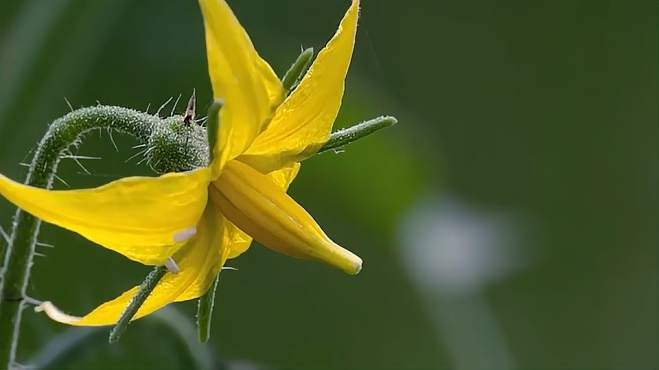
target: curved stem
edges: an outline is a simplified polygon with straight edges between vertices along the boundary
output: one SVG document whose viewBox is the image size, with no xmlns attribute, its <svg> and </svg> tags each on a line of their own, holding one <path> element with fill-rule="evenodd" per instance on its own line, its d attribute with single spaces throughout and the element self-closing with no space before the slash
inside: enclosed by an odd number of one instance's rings
<svg viewBox="0 0 659 370">
<path fill-rule="evenodd" d="M 91 130 L 107 128 L 131 134 L 141 141 L 146 142 L 154 125 L 161 121 L 161 118 L 126 108 L 106 106 L 97 106 L 76 110 L 54 121 L 39 144 L 30 167 L 25 183 L 31 186 L 46 188 L 51 188 L 61 156 L 70 146 L 76 144 L 83 135 Z M 0 367 L 5 366 L 10 369 L 15 359 L 16 347 L 19 337 L 22 312 L 24 308 L 31 267 L 41 221 L 18 208 L 14 217 L 10 240 L 7 247 L 0 285 Z"/>
</svg>

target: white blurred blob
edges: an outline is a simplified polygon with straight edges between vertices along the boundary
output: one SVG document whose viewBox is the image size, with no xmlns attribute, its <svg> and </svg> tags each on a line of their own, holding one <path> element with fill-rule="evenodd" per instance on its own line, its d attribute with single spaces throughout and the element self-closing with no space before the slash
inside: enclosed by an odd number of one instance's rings
<svg viewBox="0 0 659 370">
<path fill-rule="evenodd" d="M 519 244 L 518 228 L 512 218 L 501 213 L 494 214 L 469 207 L 455 198 L 431 198 L 422 201 L 412 208 L 401 225 L 400 237 L 402 246 L 401 251 L 406 269 L 421 293 L 438 336 L 448 351 L 455 369 L 463 370 L 508 370 L 516 367 L 499 324 L 483 292 L 487 285 L 504 279 L 521 266 L 523 261 L 516 248 Z"/>
<path fill-rule="evenodd" d="M 440 201 L 436 199 L 425 200 L 412 209 L 402 224 L 402 237 L 403 257 L 413 276 L 420 284 L 427 288 L 434 288 L 457 294 L 463 294 L 480 289 L 483 285 L 502 279 L 520 263 L 520 259 L 514 249 L 516 243 L 514 225 L 511 219 L 501 214 L 490 214 L 469 208 L 453 198 L 445 198 Z"/>
</svg>

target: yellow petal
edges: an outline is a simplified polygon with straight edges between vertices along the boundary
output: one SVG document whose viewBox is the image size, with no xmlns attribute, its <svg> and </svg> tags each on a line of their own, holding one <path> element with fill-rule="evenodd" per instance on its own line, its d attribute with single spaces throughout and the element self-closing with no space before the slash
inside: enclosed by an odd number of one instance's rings
<svg viewBox="0 0 659 370">
<path fill-rule="evenodd" d="M 220 227 L 223 228 L 223 234 L 227 240 L 227 244 L 230 246 L 229 250 L 229 254 L 228 258 L 232 259 L 237 257 L 249 249 L 250 246 L 253 239 L 249 235 L 242 231 L 235 225 L 230 221 L 225 218 L 224 221 Z"/>
<path fill-rule="evenodd" d="M 342 101 L 345 79 L 352 56 L 359 12 L 359 0 L 353 0 L 336 33 L 316 59 L 296 90 L 279 106 L 266 130 L 258 136 L 252 145 L 239 159 L 264 172 L 269 172 L 290 163 L 298 162 L 316 152 L 328 139 Z"/>
<path fill-rule="evenodd" d="M 78 233 L 96 243 L 122 254 L 131 259 L 145 264 L 160 265 L 178 249 L 183 241 L 195 234 L 195 227 L 204 209 L 207 199 L 209 171 L 205 168 L 191 172 L 170 174 L 157 177 L 136 177 L 124 178 L 94 189 L 55 191 L 32 187 L 20 184 L 0 175 L 0 194 L 19 207 L 45 221 Z"/>
<path fill-rule="evenodd" d="M 271 172 L 266 175 L 285 192 L 287 191 L 290 185 L 295 178 L 299 172 L 301 164 L 296 162 L 288 165 L 280 169 Z"/>
<path fill-rule="evenodd" d="M 330 240 L 311 216 L 268 177 L 245 164 L 238 161 L 230 161 L 226 166 L 220 178 L 215 181 L 209 189 L 209 196 L 227 218 L 237 226 L 265 246 L 290 256 L 321 261 L 341 269 L 350 274 L 356 274 L 361 270 L 362 259 Z"/>
<path fill-rule="evenodd" d="M 228 252 L 227 248 L 222 248 L 221 237 L 216 228 L 218 214 L 213 206 L 208 206 L 198 226 L 199 233 L 192 239 L 176 254 L 174 258 L 181 271 L 176 274 L 168 272 L 159 283 L 132 319 L 137 319 L 147 315 L 173 302 L 197 298 L 206 292 L 226 259 Z M 38 307 L 52 319 L 67 324 L 78 326 L 95 326 L 112 325 L 116 323 L 121 314 L 140 288 L 136 286 L 122 294 L 118 297 L 101 305 L 83 317 L 71 316 L 63 313 L 48 301 Z"/>
<path fill-rule="evenodd" d="M 247 234 L 242 231 L 229 220 L 224 219 L 224 223 L 220 226 L 224 228 L 223 234 L 230 246 L 230 251 L 229 258 L 236 258 L 247 250 L 251 244 L 252 238 Z M 274 171 L 267 175 L 272 181 L 284 191 L 287 191 L 289 186 L 297 175 L 301 166 L 298 162 L 278 170 Z"/>
<path fill-rule="evenodd" d="M 273 110 L 282 101 L 283 91 L 281 83 L 268 64 L 256 52 L 249 37 L 227 4 L 224 0 L 199 0 L 204 18 L 209 71 L 215 99 L 223 100 L 224 104 L 219 116 L 220 123 L 218 141 L 214 150 L 213 177 L 218 176 L 224 164 L 246 150 L 268 122 Z M 218 124 L 218 122 L 209 122 L 209 124 Z"/>
<path fill-rule="evenodd" d="M 284 100 L 284 89 L 281 81 L 268 63 L 257 54 L 257 69 L 262 79 L 268 93 L 269 101 L 270 105 L 269 114 L 270 116 L 275 110 Z"/>
<path fill-rule="evenodd" d="M 226 261 L 230 252 L 231 243 L 233 242 L 232 235 L 228 234 L 226 226 L 229 222 L 219 211 L 213 204 L 208 204 L 209 212 L 213 212 L 213 217 L 207 217 L 208 227 L 212 230 L 213 238 L 210 242 L 210 256 L 203 260 L 199 260 L 197 264 L 210 263 L 208 273 L 199 274 L 176 299 L 176 301 L 183 301 L 193 299 L 200 297 L 206 293 L 213 282 L 215 278 Z"/>
</svg>

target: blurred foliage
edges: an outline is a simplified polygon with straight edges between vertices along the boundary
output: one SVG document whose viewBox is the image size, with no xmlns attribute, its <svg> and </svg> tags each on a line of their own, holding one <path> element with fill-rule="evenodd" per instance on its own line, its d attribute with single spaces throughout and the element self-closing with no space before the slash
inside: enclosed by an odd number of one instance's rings
<svg viewBox="0 0 659 370">
<path fill-rule="evenodd" d="M 293 262 L 256 245 L 242 257 L 229 263 L 240 271 L 227 271 L 221 279 L 210 346 L 222 361 L 245 360 L 272 369 L 417 369 L 452 368 L 441 334 L 432 329 L 418 293 L 401 264 L 398 226 L 409 207 L 429 194 L 449 193 L 484 208 L 525 215 L 524 251 L 533 258 L 525 268 L 485 291 L 520 369 L 642 369 L 657 368 L 659 289 L 657 242 L 657 11 L 655 2 L 587 1 L 526 2 L 364 0 L 357 46 L 338 127 L 381 114 L 396 114 L 402 124 L 354 144 L 339 154 L 326 153 L 308 161 L 291 191 L 333 238 L 365 258 L 364 271 L 354 279 L 317 264 Z M 210 100 L 200 11 L 195 1 L 47 0 L 2 0 L 0 12 L 0 172 L 15 178 L 24 177 L 23 163 L 51 120 L 69 111 L 64 96 L 76 107 L 102 103 L 154 110 L 170 97 L 188 96 L 195 87 L 201 102 Z M 70 313 L 82 313 L 139 282 L 149 269 L 94 246 L 79 236 L 45 225 L 41 239 L 57 246 L 35 262 L 31 291 L 36 298 L 53 300 Z M 302 46 L 320 48 L 333 32 L 348 1 L 270 1 L 230 2 L 261 53 L 281 76 Z M 175 338 L 151 319 L 136 321 L 118 345 L 99 344 L 70 363 L 71 369 L 186 368 L 186 355 Z M 146 167 L 124 162 L 133 152 L 131 139 L 115 137 L 121 150 L 117 154 L 107 139 L 92 134 L 79 152 L 104 158 L 85 165 L 95 174 L 87 177 L 74 163 L 65 162 L 60 176 L 75 187 L 93 186 L 130 174 L 150 174 Z M 21 342 L 20 360 L 27 360 L 64 327 L 28 312 Z M 6 230 L 14 209 L 0 200 L 0 219 Z M 194 302 L 176 305 L 192 318 Z"/>
</svg>

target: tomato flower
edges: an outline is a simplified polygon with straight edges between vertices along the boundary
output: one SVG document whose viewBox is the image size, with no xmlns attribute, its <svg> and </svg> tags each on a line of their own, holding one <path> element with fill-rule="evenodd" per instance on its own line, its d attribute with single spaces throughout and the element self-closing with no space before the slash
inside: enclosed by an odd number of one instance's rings
<svg viewBox="0 0 659 370">
<path fill-rule="evenodd" d="M 315 153 L 328 139 L 342 100 L 345 79 L 352 55 L 359 11 L 359 0 L 353 0 L 333 37 L 319 54 L 295 90 L 286 97 L 282 84 L 266 61 L 259 56 L 246 33 L 224 0 L 199 0 L 204 19 L 209 73 L 215 99 L 224 102 L 216 122 L 208 122 L 217 132 L 217 141 L 210 145 L 210 166 L 183 173 L 172 173 L 157 177 L 129 177 L 92 189 L 54 191 L 26 186 L 0 175 L 0 194 L 21 208 L 42 220 L 75 232 L 98 244 L 146 265 L 173 265 L 178 270 L 167 273 L 134 317 L 143 317 L 172 302 L 194 299 L 204 295 L 227 259 L 237 257 L 248 248 L 253 238 L 267 247 L 290 256 L 321 261 L 354 275 L 361 270 L 362 259 L 330 240 L 309 214 L 285 192 L 298 173 L 301 160 Z M 83 317 L 68 316 L 47 301 L 42 308 L 52 319 L 72 325 L 90 326 L 114 324 L 139 288 L 134 287 L 113 300 L 101 305 Z"/>
</svg>

